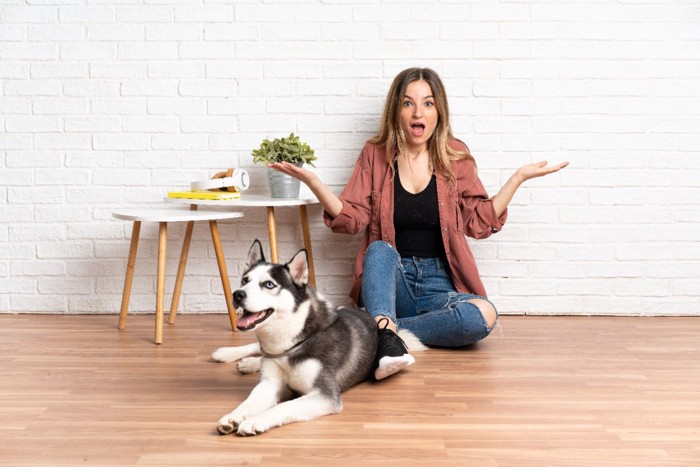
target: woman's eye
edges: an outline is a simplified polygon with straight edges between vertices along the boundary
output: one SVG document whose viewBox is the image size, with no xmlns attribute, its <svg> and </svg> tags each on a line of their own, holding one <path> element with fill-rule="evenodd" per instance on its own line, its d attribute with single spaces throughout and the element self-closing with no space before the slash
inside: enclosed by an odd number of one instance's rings
<svg viewBox="0 0 700 467">
<path fill-rule="evenodd" d="M 434 106 L 434 103 L 433 102 L 427 102 L 424 104 L 428 107 L 430 107 Z"/>
<path fill-rule="evenodd" d="M 268 289 L 272 289 L 275 288 L 275 284 L 271 281 L 265 281 L 263 284 L 264 287 Z"/>
<path fill-rule="evenodd" d="M 409 101 L 404 101 L 403 104 L 404 107 L 408 107 L 412 105 L 413 104 Z"/>
</svg>

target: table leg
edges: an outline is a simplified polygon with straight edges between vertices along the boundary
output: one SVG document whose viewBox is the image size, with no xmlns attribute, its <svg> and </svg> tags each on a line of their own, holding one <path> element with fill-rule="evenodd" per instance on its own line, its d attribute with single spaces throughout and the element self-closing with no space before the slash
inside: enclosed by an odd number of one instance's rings
<svg viewBox="0 0 700 467">
<path fill-rule="evenodd" d="M 156 319 L 155 340 L 155 344 L 161 344 L 163 339 L 164 303 L 164 290 L 165 284 L 166 262 L 167 232 L 167 222 L 159 222 L 159 229 L 158 256 L 157 279 Z"/>
<path fill-rule="evenodd" d="M 277 238 L 276 223 L 274 207 L 268 205 L 267 210 L 268 229 L 270 246 L 271 260 L 272 263 L 278 263 L 279 261 L 278 249 Z"/>
<path fill-rule="evenodd" d="M 220 239 L 220 236 L 217 223 L 215 220 L 210 220 L 209 223 L 213 242 L 220 274 L 231 326 L 233 331 L 237 331 L 237 326 L 236 311 L 232 302 L 232 293 L 226 264 Z"/>
<path fill-rule="evenodd" d="M 305 205 L 299 206 L 304 242 L 305 248 L 307 253 L 308 265 L 309 279 L 309 283 L 312 287 L 316 288 L 315 274 L 311 241 L 309 227 L 307 210 Z"/>
<path fill-rule="evenodd" d="M 139 239 L 141 222 L 139 221 L 134 221 L 131 238 L 129 255 L 127 265 L 120 312 L 118 323 L 118 329 L 122 330 L 125 329 L 131 290 L 132 285 Z"/>
<path fill-rule="evenodd" d="M 180 257 L 177 274 L 170 307 L 168 323 L 174 325 L 179 304 L 179 300 L 181 293 L 185 270 L 188 258 L 189 251 L 194 224 L 194 221 L 188 221 L 187 224 Z"/>
</svg>

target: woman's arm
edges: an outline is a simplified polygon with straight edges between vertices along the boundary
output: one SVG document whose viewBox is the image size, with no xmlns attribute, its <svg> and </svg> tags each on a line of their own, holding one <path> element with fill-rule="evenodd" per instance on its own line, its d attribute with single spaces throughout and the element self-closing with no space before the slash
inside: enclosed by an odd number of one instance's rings
<svg viewBox="0 0 700 467">
<path fill-rule="evenodd" d="M 268 167 L 291 176 L 306 184 L 319 201 L 325 211 L 334 219 L 342 210 L 343 204 L 339 197 L 332 192 L 318 177 L 316 174 L 308 170 L 291 164 L 286 162 L 268 164 Z"/>
<path fill-rule="evenodd" d="M 499 191 L 492 199 L 493 207 L 498 217 L 504 212 L 520 185 L 527 180 L 554 173 L 569 165 L 569 162 L 564 162 L 547 168 L 547 160 L 535 163 L 526 165 L 518 169 L 508 180 Z"/>
</svg>

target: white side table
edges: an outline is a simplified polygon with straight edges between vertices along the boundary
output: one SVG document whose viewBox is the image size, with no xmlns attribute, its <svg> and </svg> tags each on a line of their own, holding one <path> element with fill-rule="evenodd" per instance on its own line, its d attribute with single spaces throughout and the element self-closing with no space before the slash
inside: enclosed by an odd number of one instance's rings
<svg viewBox="0 0 700 467">
<path fill-rule="evenodd" d="M 236 331 L 236 312 L 233 306 L 231 289 L 226 265 L 221 245 L 217 221 L 243 217 L 243 213 L 239 212 L 196 210 L 196 205 L 189 209 L 169 209 L 165 208 L 153 209 L 140 208 L 119 210 L 112 213 L 113 217 L 124 220 L 133 221 L 133 227 L 118 326 L 120 330 L 125 328 L 140 232 L 141 222 L 159 222 L 159 228 L 155 337 L 155 344 L 161 344 L 163 337 L 165 269 L 166 264 L 167 226 L 168 222 L 188 222 L 176 282 L 177 299 L 174 294 L 169 317 L 169 323 L 174 324 L 177 308 L 193 226 L 195 221 L 209 221 L 210 228 L 230 320 L 232 329 Z"/>
<path fill-rule="evenodd" d="M 224 201 L 214 200 L 204 200 L 173 198 L 165 198 L 166 202 L 196 206 L 211 206 L 226 207 L 232 210 L 244 207 L 265 207 L 267 212 L 268 231 L 271 255 L 271 262 L 275 263 L 279 262 L 275 211 L 275 207 L 298 207 L 300 216 L 305 248 L 307 252 L 309 268 L 309 282 L 312 286 L 316 286 L 312 247 L 309 229 L 308 216 L 306 206 L 320 203 L 316 198 L 274 198 L 262 195 L 250 195 L 243 192 L 239 200 L 228 200 Z"/>
</svg>

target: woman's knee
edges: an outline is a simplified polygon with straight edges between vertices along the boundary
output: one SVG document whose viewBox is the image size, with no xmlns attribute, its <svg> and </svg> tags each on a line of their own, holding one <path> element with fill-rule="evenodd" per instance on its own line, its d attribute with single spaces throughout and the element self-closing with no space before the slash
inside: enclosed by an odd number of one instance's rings
<svg viewBox="0 0 700 467">
<path fill-rule="evenodd" d="M 483 317 L 485 322 L 489 329 L 493 329 L 497 321 L 498 315 L 494 307 L 491 303 L 486 300 L 482 299 L 471 299 L 467 302 L 471 303 L 477 307 L 481 313 Z"/>
<path fill-rule="evenodd" d="M 382 241 L 373 241 L 367 248 L 364 261 L 366 263 L 369 261 L 398 261 L 400 257 L 396 249 L 386 242 Z"/>
</svg>

